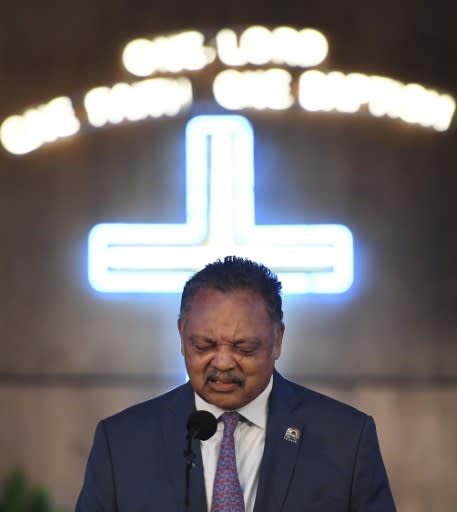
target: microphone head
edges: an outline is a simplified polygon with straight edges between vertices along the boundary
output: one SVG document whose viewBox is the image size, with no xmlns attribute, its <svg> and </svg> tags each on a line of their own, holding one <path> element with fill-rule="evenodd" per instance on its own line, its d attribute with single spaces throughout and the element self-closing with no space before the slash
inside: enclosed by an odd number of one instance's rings
<svg viewBox="0 0 457 512">
<path fill-rule="evenodd" d="M 187 422 L 188 438 L 195 438 L 204 441 L 212 437 L 217 429 L 217 421 L 214 415 L 207 411 L 201 410 L 195 412 L 191 414 Z"/>
</svg>

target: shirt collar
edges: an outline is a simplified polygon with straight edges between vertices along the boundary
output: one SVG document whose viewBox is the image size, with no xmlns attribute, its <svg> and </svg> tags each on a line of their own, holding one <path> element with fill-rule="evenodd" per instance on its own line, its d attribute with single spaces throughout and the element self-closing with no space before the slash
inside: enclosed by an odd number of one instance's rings
<svg viewBox="0 0 457 512">
<path fill-rule="evenodd" d="M 248 422 L 252 423 L 261 428 L 265 429 L 267 423 L 268 401 L 269 395 L 270 395 L 273 383 L 273 376 L 272 376 L 266 388 L 253 400 L 237 410 Z M 206 410 L 211 413 L 218 419 L 225 411 L 217 406 L 207 402 L 196 393 L 194 391 L 196 410 Z"/>
</svg>

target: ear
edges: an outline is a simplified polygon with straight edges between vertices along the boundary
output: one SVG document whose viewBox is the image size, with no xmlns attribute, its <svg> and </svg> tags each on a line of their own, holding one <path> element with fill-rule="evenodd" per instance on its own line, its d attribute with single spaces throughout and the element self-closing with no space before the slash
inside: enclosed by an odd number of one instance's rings
<svg viewBox="0 0 457 512">
<path fill-rule="evenodd" d="M 180 337 L 180 350 L 182 355 L 184 355 L 183 338 L 183 323 L 180 317 L 177 322 L 177 326 Z"/>
<path fill-rule="evenodd" d="M 282 346 L 282 342 L 285 330 L 285 327 L 282 321 L 280 325 L 275 327 L 274 329 L 275 339 L 274 341 L 273 356 L 275 360 L 279 359 L 279 358 L 281 354 Z"/>
</svg>

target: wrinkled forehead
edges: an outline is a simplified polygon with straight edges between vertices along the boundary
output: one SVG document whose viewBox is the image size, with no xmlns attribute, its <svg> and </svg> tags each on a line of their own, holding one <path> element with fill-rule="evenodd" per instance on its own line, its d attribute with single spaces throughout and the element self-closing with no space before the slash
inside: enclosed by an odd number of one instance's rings
<svg viewBox="0 0 457 512">
<path fill-rule="evenodd" d="M 211 309 L 222 304 L 226 306 L 230 305 L 241 310 L 247 310 L 252 309 L 261 310 L 268 314 L 266 301 L 260 293 L 254 290 L 247 288 L 235 288 L 227 290 L 213 287 L 203 287 L 199 289 L 191 300 L 189 310 L 196 311 L 205 308 Z"/>
<path fill-rule="evenodd" d="M 252 289 L 236 288 L 228 290 L 220 290 L 214 287 L 201 287 L 195 294 L 185 311 L 183 320 L 186 320 L 199 318 L 214 319 L 230 317 L 230 315 L 239 318 L 254 316 L 257 320 L 270 321 L 267 305 L 262 295 Z"/>
</svg>

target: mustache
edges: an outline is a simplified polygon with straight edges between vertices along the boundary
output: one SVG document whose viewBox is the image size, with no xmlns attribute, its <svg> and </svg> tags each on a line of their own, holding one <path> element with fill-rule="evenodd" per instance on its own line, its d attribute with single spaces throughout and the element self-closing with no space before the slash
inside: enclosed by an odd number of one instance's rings
<svg viewBox="0 0 457 512">
<path fill-rule="evenodd" d="M 206 382 L 215 382 L 217 381 L 225 383 L 229 383 L 233 382 L 241 386 L 244 384 L 244 379 L 232 371 L 223 372 L 221 371 L 212 371 L 207 375 Z"/>
</svg>

